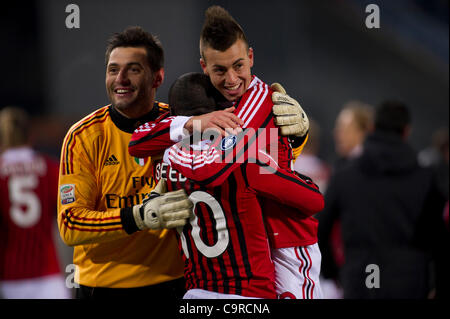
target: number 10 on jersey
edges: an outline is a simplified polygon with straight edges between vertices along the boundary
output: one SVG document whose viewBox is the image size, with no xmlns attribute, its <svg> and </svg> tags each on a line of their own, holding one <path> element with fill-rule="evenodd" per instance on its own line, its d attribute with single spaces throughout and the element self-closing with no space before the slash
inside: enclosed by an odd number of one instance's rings
<svg viewBox="0 0 450 319">
<path fill-rule="evenodd" d="M 218 201 L 211 195 L 203 191 L 195 191 L 188 197 L 193 203 L 194 217 L 190 221 L 192 228 L 191 234 L 197 250 L 208 258 L 214 258 L 220 256 L 226 249 L 229 243 L 229 233 L 227 228 L 225 215 Z M 198 203 L 204 203 L 209 206 L 213 214 L 215 221 L 217 236 L 217 242 L 211 246 L 207 245 L 202 239 L 200 235 L 201 230 L 198 224 L 198 217 L 195 213 L 195 208 Z M 178 232 L 181 238 L 181 242 L 184 254 L 189 259 L 189 253 L 187 248 L 186 239 L 182 230 L 182 228 L 177 228 Z"/>
</svg>

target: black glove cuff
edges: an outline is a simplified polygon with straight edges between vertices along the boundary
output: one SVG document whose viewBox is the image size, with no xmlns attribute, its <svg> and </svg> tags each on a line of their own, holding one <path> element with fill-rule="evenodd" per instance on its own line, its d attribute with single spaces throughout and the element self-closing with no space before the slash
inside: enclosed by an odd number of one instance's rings
<svg viewBox="0 0 450 319">
<path fill-rule="evenodd" d="M 120 212 L 121 221 L 123 228 L 127 234 L 131 234 L 137 231 L 139 231 L 139 229 L 137 226 L 133 216 L 133 208 L 131 207 L 125 207 L 127 208 L 122 208 Z"/>
<path fill-rule="evenodd" d="M 289 136 L 288 138 L 292 148 L 296 148 L 300 146 L 304 143 L 305 140 L 308 135 L 309 130 L 308 130 L 305 135 L 300 137 L 301 136 Z"/>
</svg>

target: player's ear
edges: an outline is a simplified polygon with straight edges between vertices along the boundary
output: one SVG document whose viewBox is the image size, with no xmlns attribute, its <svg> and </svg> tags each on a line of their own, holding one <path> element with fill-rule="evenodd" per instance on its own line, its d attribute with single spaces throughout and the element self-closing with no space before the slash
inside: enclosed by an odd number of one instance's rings
<svg viewBox="0 0 450 319">
<path fill-rule="evenodd" d="M 200 64 L 204 73 L 204 74 L 209 75 L 206 67 L 206 61 L 202 58 L 200 58 Z"/>
<path fill-rule="evenodd" d="M 162 68 L 154 74 L 154 79 L 152 88 L 157 88 L 163 83 L 164 77 L 164 68 Z"/>
<path fill-rule="evenodd" d="M 253 49 L 250 47 L 248 50 L 248 56 L 250 63 L 250 67 L 253 67 L 254 60 L 254 56 Z"/>
</svg>

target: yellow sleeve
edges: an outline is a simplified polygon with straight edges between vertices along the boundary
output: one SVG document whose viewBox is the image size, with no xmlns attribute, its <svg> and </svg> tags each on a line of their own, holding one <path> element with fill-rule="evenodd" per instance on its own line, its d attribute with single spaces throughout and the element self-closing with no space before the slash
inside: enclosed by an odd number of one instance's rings
<svg viewBox="0 0 450 319">
<path fill-rule="evenodd" d="M 305 137 L 297 138 L 300 140 L 295 141 L 293 144 L 292 150 L 293 154 L 293 162 L 297 161 L 296 160 L 303 150 L 303 149 L 307 142 L 309 135 L 309 133 L 304 136 Z"/>
<path fill-rule="evenodd" d="M 91 158 L 88 154 L 98 154 L 96 148 L 95 141 L 75 136 L 70 130 L 64 140 L 61 156 L 59 179 L 58 204 L 58 214 L 57 218 L 58 226 L 61 238 L 67 245 L 71 246 L 108 241 L 127 236 L 127 234 L 124 230 L 121 217 L 121 209 L 117 208 L 104 211 L 99 211 L 96 206 L 100 195 L 99 184 L 97 180 L 96 166 L 95 159 Z"/>
</svg>

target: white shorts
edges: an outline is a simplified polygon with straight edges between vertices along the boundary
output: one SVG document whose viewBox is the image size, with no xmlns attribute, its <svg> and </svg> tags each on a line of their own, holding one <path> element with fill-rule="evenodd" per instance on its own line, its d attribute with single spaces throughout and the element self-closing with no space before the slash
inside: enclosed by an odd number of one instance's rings
<svg viewBox="0 0 450 319">
<path fill-rule="evenodd" d="M 323 295 L 321 290 L 319 278 L 321 262 L 321 255 L 318 243 L 312 245 L 277 249 L 272 249 L 272 256 L 275 267 L 275 285 L 277 294 L 279 299 L 322 299 Z"/>
<path fill-rule="evenodd" d="M 29 279 L 1 281 L 0 284 L 0 297 L 7 299 L 71 299 L 70 289 L 66 288 L 64 278 L 58 274 L 56 275 L 51 275 L 43 277 Z"/>
<path fill-rule="evenodd" d="M 242 296 L 233 294 L 226 294 L 199 289 L 191 289 L 187 291 L 183 297 L 183 299 L 258 299 L 260 298 Z"/>
</svg>

